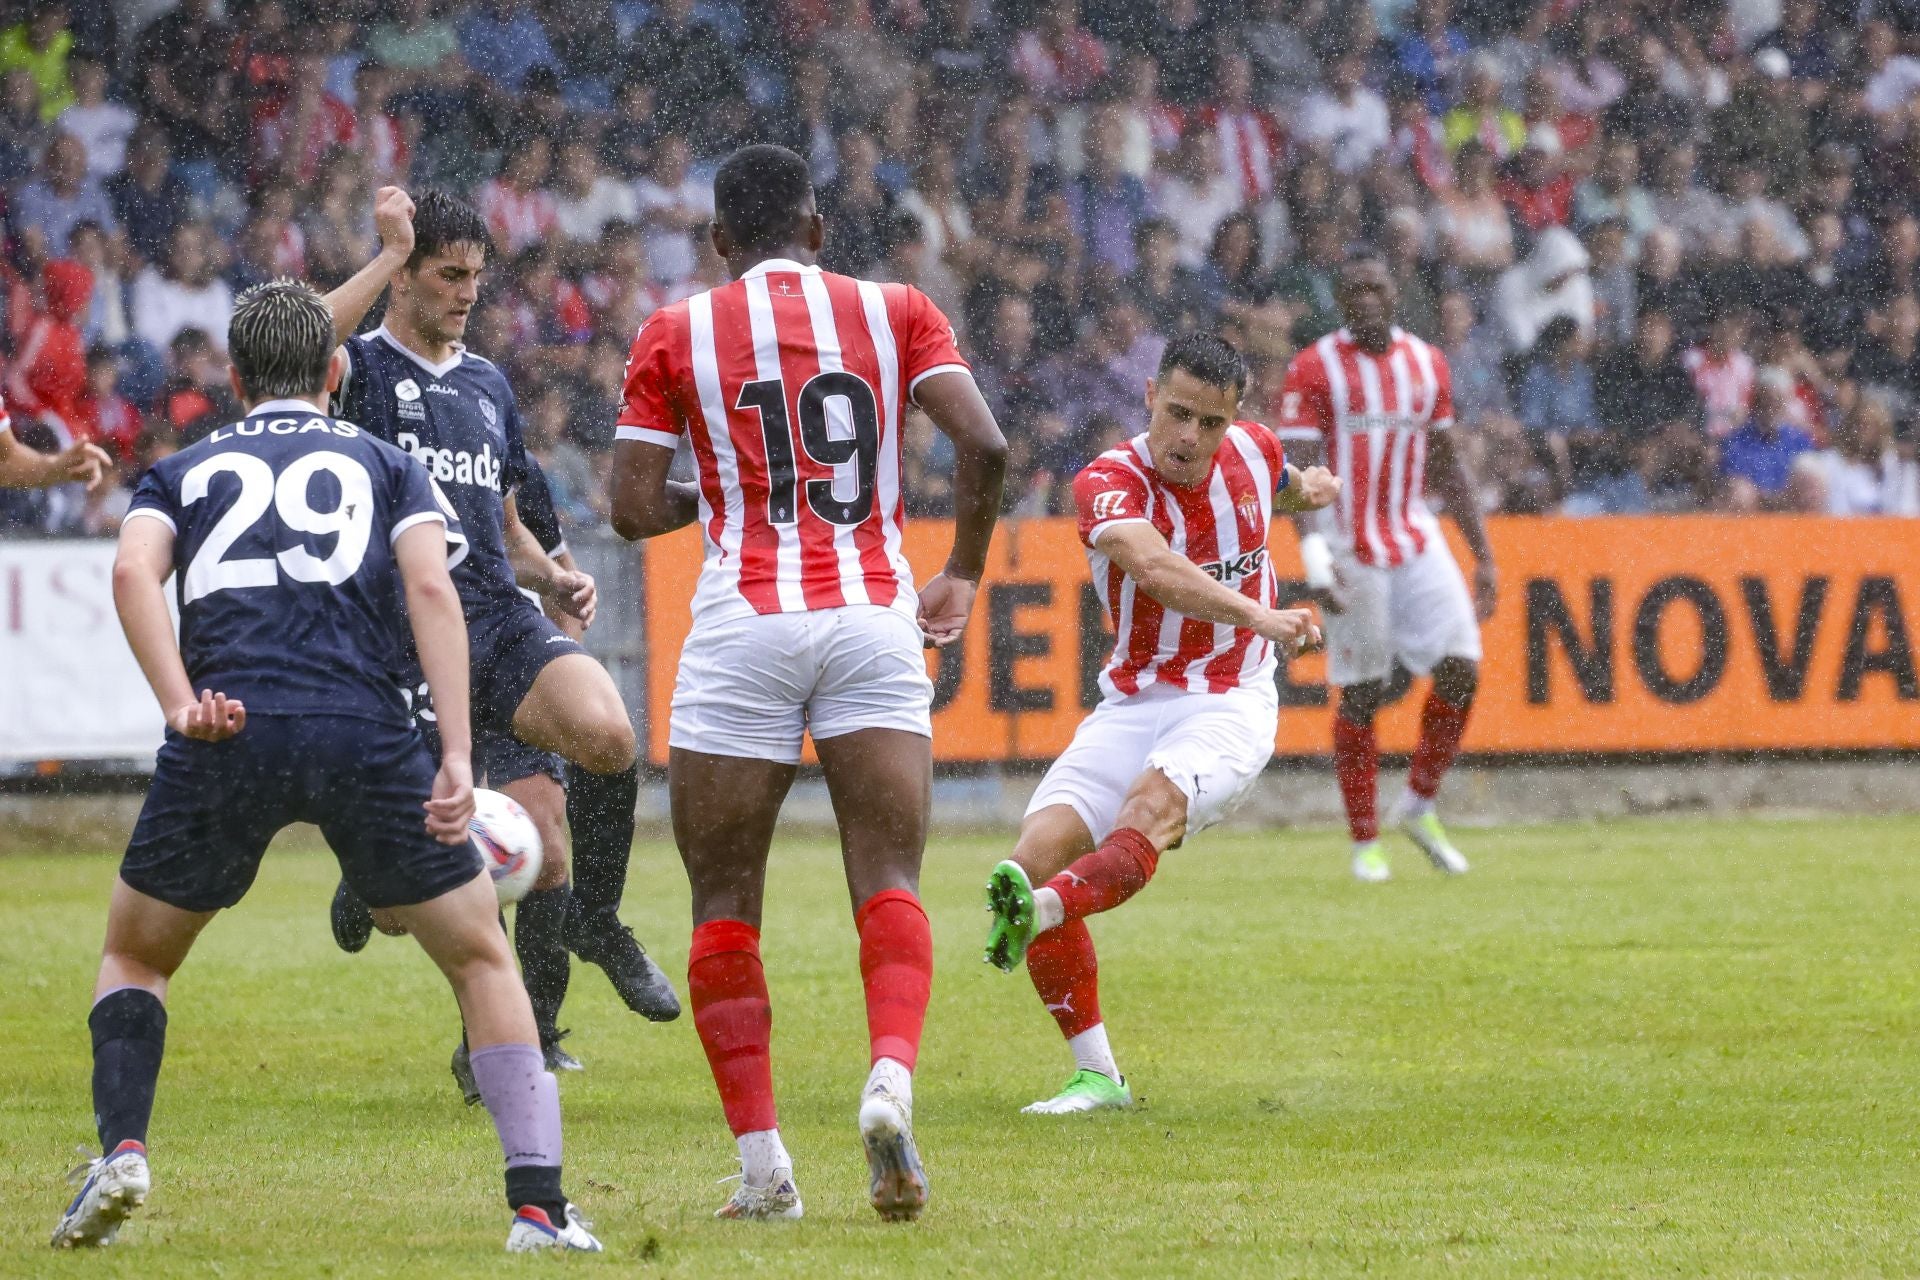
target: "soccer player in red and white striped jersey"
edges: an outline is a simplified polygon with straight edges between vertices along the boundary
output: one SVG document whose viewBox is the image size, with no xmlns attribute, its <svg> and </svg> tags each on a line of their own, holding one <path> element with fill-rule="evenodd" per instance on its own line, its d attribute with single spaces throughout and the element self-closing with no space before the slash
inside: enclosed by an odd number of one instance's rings
<svg viewBox="0 0 1920 1280">
<path fill-rule="evenodd" d="M 1492 614 L 1498 580 L 1473 488 L 1452 443 L 1453 412 L 1449 369 L 1443 352 L 1392 324 L 1395 285 L 1383 259 L 1364 251 L 1344 262 L 1335 292 L 1347 327 L 1324 337 L 1294 358 L 1283 386 L 1281 435 L 1302 457 L 1320 452 L 1345 485 L 1338 503 L 1301 542 L 1308 582 L 1326 614 L 1329 680 L 1342 690 L 1334 726 L 1334 764 L 1353 839 L 1353 873 L 1364 881 L 1386 880 L 1391 872 L 1378 840 L 1376 714 L 1396 662 L 1416 675 L 1433 675 L 1408 784 L 1394 817 L 1440 870 L 1458 874 L 1468 867 L 1434 814 L 1433 798 L 1459 747 L 1477 684 L 1481 648 L 1479 622 Z M 1425 500 L 1430 465 L 1432 482 L 1477 560 L 1472 596 Z"/>
<path fill-rule="evenodd" d="M 887 1219 L 917 1217 L 928 1191 L 911 1133 L 911 1079 L 931 984 L 932 953 L 929 923 L 916 895 L 930 807 L 932 689 L 921 647 L 951 644 L 965 627 L 998 509 L 1007 447 L 942 314 L 919 290 L 825 273 L 813 264 L 824 234 L 805 160 L 783 147 L 747 146 L 728 158 L 716 175 L 713 241 L 734 281 L 666 307 L 644 323 L 633 344 L 615 450 L 612 523 L 627 538 L 649 537 L 698 521 L 706 554 L 671 710 L 669 784 L 675 832 L 692 887 L 694 928 L 687 979 L 696 1022 L 743 1162 L 743 1183 L 719 1214 L 730 1218 L 800 1217 L 801 1204 L 777 1125 L 769 1057 L 770 1008 L 758 949 L 765 871 L 772 833 L 808 733 L 814 739 L 840 826 L 867 1000 L 871 1070 L 859 1107 L 874 1207 Z M 902 418 L 914 403 L 955 443 L 955 540 L 946 569 L 917 592 L 903 553 Z M 700 467 L 697 484 L 668 482 L 668 468 L 683 437 Z"/>
<path fill-rule="evenodd" d="M 12 431 L 12 422 L 4 400 L 0 398 L 0 488 L 44 488 L 70 482 L 83 483 L 90 493 L 99 489 L 113 473 L 112 460 L 97 444 L 84 441 L 74 443 L 57 453 L 42 453 L 21 443 Z"/>
<path fill-rule="evenodd" d="M 1248 375 L 1238 351 L 1217 336 L 1193 332 L 1171 341 L 1147 390 L 1148 430 L 1089 464 L 1074 481 L 1079 524 L 1096 589 L 1116 631 L 1116 646 L 1100 681 L 1105 697 L 1035 790 L 1013 856 L 994 868 L 987 891 L 995 919 L 985 958 L 1009 972 L 1024 958 L 1036 991 L 1068 1041 L 1077 1069 L 1057 1096 L 1026 1108 L 1033 1113 L 1060 1114 L 1129 1105 L 1132 1094 L 1115 1063 L 1098 1003 L 1096 956 L 1084 917 L 1119 906 L 1147 884 L 1163 852 L 1226 815 L 1271 758 L 1277 727 L 1276 644 L 1295 650 L 1319 638 L 1310 610 L 1275 610 L 1275 584 L 1266 549 L 1271 512 L 1313 510 L 1333 500 L 1340 484 L 1324 467 L 1301 472 L 1287 463 L 1278 438 L 1262 424 L 1235 420 Z"/>
</svg>

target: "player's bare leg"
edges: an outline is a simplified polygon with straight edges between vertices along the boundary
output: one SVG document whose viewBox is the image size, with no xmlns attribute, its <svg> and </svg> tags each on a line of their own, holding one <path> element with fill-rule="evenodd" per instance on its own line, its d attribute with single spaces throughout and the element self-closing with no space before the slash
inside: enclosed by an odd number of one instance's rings
<svg viewBox="0 0 1920 1280">
<path fill-rule="evenodd" d="M 726 1118 L 739 1147 L 743 1183 L 715 1216 L 739 1219 L 799 1218 L 804 1211 L 793 1178 L 793 1163 L 779 1136 L 770 1061 L 771 1011 L 759 949 L 766 866 L 777 817 L 797 770 L 792 764 L 671 749 L 669 779 L 673 831 L 691 887 L 693 929 L 688 968 L 689 1001 Z"/>
<path fill-rule="evenodd" d="M 1013 857 L 997 866 L 989 883 L 989 907 L 996 917 L 986 958 L 1008 971 L 1024 958 L 1037 994 L 1066 1038 L 1076 1070 L 1058 1095 L 1025 1108 L 1034 1114 L 1066 1114 L 1130 1105 L 1132 1095 L 1115 1061 L 1099 1007 L 1097 955 L 1084 917 L 1117 907 L 1143 889 L 1157 869 L 1159 855 L 1179 844 L 1186 834 L 1188 802 L 1184 793 L 1158 769 L 1148 769 L 1134 781 L 1106 838 L 1097 843 L 1078 813 L 1067 805 L 1048 806 L 1027 818 Z"/>
<path fill-rule="evenodd" d="M 1436 869 L 1448 874 L 1464 874 L 1470 866 L 1450 840 L 1435 811 L 1434 798 L 1445 775 L 1458 753 L 1478 684 L 1478 664 L 1470 658 L 1447 657 L 1434 667 L 1432 686 L 1422 707 L 1420 735 L 1409 771 L 1406 790 L 1393 810 L 1394 823 L 1424 852 Z"/>
<path fill-rule="evenodd" d="M 1378 747 L 1374 724 L 1376 714 L 1386 695 L 1385 681 L 1363 681 L 1341 688 L 1333 729 L 1333 749 L 1336 779 L 1347 818 L 1352 846 L 1353 875 L 1364 882 L 1377 883 L 1389 879 L 1392 873 L 1379 841 L 1377 807 Z"/>
<path fill-rule="evenodd" d="M 860 959 L 870 1036 L 870 1073 L 860 1095 L 859 1125 L 870 1168 L 870 1201 L 885 1220 L 905 1221 L 917 1218 L 928 1200 L 929 1187 L 912 1132 L 912 1079 L 930 993 L 933 961 L 930 925 L 917 896 L 931 805 L 932 741 L 924 735 L 891 728 L 867 728 L 816 743 L 840 832 L 848 887 L 860 940 Z"/>
<path fill-rule="evenodd" d="M 527 745 L 560 755 L 576 765 L 566 803 L 573 837 L 573 889 L 566 934 L 569 947 L 584 960 L 602 967 L 629 1008 L 654 1022 L 677 1019 L 681 1009 L 671 984 L 618 918 L 630 861 L 638 790 L 633 728 L 613 680 L 596 660 L 574 652 L 547 663 L 516 710 L 513 722 L 514 735 Z"/>
</svg>

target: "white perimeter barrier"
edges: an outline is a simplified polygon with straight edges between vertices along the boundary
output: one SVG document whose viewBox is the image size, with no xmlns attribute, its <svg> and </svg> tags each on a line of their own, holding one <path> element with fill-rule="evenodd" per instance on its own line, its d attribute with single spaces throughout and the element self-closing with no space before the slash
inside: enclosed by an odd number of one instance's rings
<svg viewBox="0 0 1920 1280">
<path fill-rule="evenodd" d="M 150 765 L 164 732 L 162 716 L 120 629 L 111 598 L 111 569 L 117 544 L 110 541 L 0 541 L 0 761 L 133 759 Z"/>
</svg>

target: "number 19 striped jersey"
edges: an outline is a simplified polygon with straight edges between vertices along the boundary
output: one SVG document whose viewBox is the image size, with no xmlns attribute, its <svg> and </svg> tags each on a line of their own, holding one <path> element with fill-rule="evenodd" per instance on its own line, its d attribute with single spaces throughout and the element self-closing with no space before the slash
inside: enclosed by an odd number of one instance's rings
<svg viewBox="0 0 1920 1280">
<path fill-rule="evenodd" d="M 632 344 L 616 438 L 674 448 L 687 437 L 696 456 L 705 563 L 692 607 L 696 618 L 714 610 L 772 614 L 871 604 L 913 613 L 917 596 L 900 541 L 904 515 L 901 473 L 902 419 L 916 386 L 935 373 L 968 370 L 946 317 L 917 288 L 854 279 L 788 260 L 764 260 L 737 280 L 663 308 L 644 323 Z"/>
<path fill-rule="evenodd" d="M 1095 588 L 1117 637 L 1115 647 L 1099 681 L 1108 701 L 1127 697 L 1155 683 L 1211 694 L 1273 681 L 1276 662 L 1272 643 L 1247 629 L 1199 621 L 1174 613 L 1146 593 L 1099 548 L 1099 540 L 1110 528 L 1129 523 L 1148 523 L 1161 533 L 1174 553 L 1183 555 L 1219 582 L 1272 608 L 1277 586 L 1267 550 L 1273 499 L 1288 481 L 1284 451 L 1276 435 L 1262 424 L 1242 421 L 1228 427 L 1205 482 L 1188 488 L 1168 484 L 1154 469 L 1145 433 L 1099 456 L 1075 477 L 1074 492 L 1079 525 Z"/>
</svg>

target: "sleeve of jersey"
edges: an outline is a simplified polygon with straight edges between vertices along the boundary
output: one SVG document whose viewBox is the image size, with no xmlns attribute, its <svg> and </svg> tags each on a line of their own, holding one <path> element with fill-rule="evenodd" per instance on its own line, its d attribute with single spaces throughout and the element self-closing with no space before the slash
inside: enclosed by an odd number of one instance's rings
<svg viewBox="0 0 1920 1280">
<path fill-rule="evenodd" d="M 902 329 L 900 352 L 900 364 L 910 400 L 921 382 L 936 374 L 948 372 L 971 373 L 971 368 L 959 351 L 954 327 L 936 305 L 919 289 L 908 286 L 905 290 L 905 308 L 906 322 Z"/>
<path fill-rule="evenodd" d="M 150 518 L 161 522 L 177 534 L 179 530 L 177 519 L 178 509 L 158 467 L 149 467 L 138 483 L 129 501 L 129 507 L 122 523 L 139 518 Z"/>
<path fill-rule="evenodd" d="M 390 516 L 389 545 L 396 544 L 402 534 L 412 527 L 424 523 L 436 523 L 450 528 L 458 521 L 444 509 L 436 485 L 427 469 L 404 455 L 392 465 L 394 501 Z"/>
<path fill-rule="evenodd" d="M 523 423 L 511 387 L 501 378 L 507 401 L 504 423 L 504 444 L 502 486 L 504 494 L 513 494 L 525 483 L 530 465 L 529 456 L 525 447 Z"/>
<path fill-rule="evenodd" d="M 1430 417 L 1429 428 L 1435 430 L 1449 430 L 1454 424 L 1455 414 L 1451 391 L 1451 373 L 1445 355 L 1437 349 L 1431 349 L 1437 387 L 1435 402 Z"/>
<path fill-rule="evenodd" d="M 367 418 L 361 411 L 361 402 L 370 385 L 366 372 L 362 337 L 355 335 L 348 338 L 341 346 L 347 357 L 340 381 L 332 394 L 333 416 L 355 423 L 365 430 L 369 429 Z"/>
<path fill-rule="evenodd" d="M 548 555 L 557 555 L 565 550 L 565 543 L 547 479 L 538 461 L 530 453 L 527 457 L 527 472 L 516 498 L 517 510 L 522 523 L 535 537 Z"/>
<path fill-rule="evenodd" d="M 1276 434 L 1282 440 L 1320 440 L 1333 426 L 1330 395 L 1325 369 L 1310 348 L 1296 355 L 1289 366 L 1282 388 L 1280 418 Z"/>
<path fill-rule="evenodd" d="M 1150 523 L 1147 513 L 1148 496 L 1143 478 L 1121 466 L 1103 466 L 1097 463 L 1083 470 L 1075 479 L 1073 488 L 1080 536 L 1085 546 L 1092 549 L 1109 529 L 1125 524 Z"/>
<path fill-rule="evenodd" d="M 1284 448 L 1278 434 L 1262 423 L 1248 422 L 1244 426 L 1259 448 L 1273 478 L 1274 493 L 1282 492 L 1288 485 L 1287 466 Z"/>
<path fill-rule="evenodd" d="M 687 426 L 674 394 L 674 348 L 676 344 L 676 326 L 658 313 L 643 324 L 633 340 L 626 369 L 622 411 L 616 423 L 616 441 L 638 441 L 672 449 L 677 448 Z"/>
</svg>

